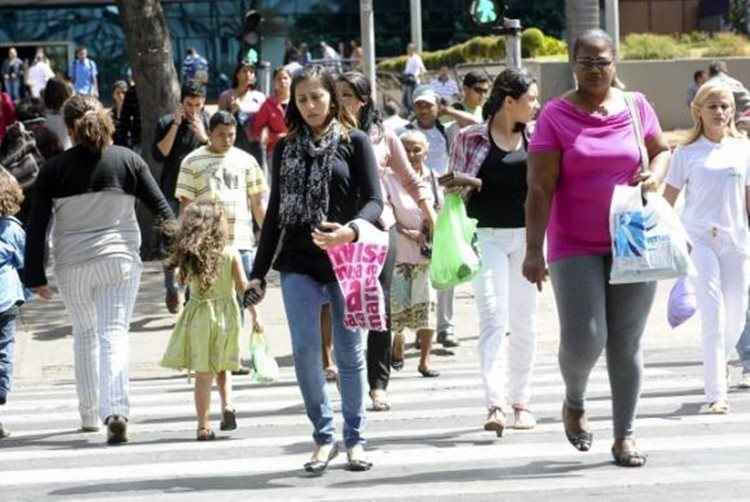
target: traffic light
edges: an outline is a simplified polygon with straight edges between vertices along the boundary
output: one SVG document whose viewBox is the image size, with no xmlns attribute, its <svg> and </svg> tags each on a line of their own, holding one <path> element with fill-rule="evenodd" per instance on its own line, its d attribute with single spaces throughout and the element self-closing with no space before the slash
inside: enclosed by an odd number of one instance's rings
<svg viewBox="0 0 750 502">
<path fill-rule="evenodd" d="M 242 47 L 238 59 L 248 61 L 252 64 L 256 64 L 260 61 L 262 40 L 260 26 L 263 20 L 261 13 L 256 10 L 250 10 L 245 13 L 241 35 Z"/>
<path fill-rule="evenodd" d="M 468 0 L 468 9 L 471 20 L 477 27 L 491 27 L 502 23 L 507 6 L 505 0 Z"/>
</svg>

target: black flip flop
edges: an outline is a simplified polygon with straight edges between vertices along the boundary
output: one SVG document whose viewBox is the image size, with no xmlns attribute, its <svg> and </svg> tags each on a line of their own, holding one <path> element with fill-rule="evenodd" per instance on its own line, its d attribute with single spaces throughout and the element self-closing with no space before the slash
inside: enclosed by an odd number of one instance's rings
<svg viewBox="0 0 750 502">
<path fill-rule="evenodd" d="M 569 431 L 565 426 L 565 414 L 566 406 L 563 404 L 562 419 L 563 425 L 565 430 L 565 434 L 567 439 L 573 447 L 582 452 L 586 452 L 590 450 L 593 442 L 593 434 L 589 431 L 584 430 L 574 433 Z"/>
<path fill-rule="evenodd" d="M 427 368 L 418 368 L 419 373 L 424 377 L 427 378 L 435 378 L 439 376 L 440 376 L 440 372 L 438 371 Z"/>
<path fill-rule="evenodd" d="M 637 449 L 621 452 L 617 454 L 613 445 L 611 451 L 615 465 L 623 467 L 641 467 L 645 466 L 648 457 Z M 640 463 L 633 462 L 640 459 Z"/>
<path fill-rule="evenodd" d="M 197 431 L 197 435 L 196 437 L 197 441 L 211 441 L 216 439 L 216 435 L 215 435 L 214 431 L 208 428 L 199 428 Z"/>
<path fill-rule="evenodd" d="M 224 431 L 228 431 L 237 429 L 236 415 L 236 411 L 233 409 L 225 409 L 222 414 L 222 420 L 220 424 L 220 430 Z"/>
</svg>

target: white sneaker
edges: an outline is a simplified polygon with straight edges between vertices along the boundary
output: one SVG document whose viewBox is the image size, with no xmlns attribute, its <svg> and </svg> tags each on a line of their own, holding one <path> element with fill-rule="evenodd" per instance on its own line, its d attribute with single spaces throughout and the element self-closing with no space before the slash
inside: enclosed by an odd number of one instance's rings
<svg viewBox="0 0 750 502">
<path fill-rule="evenodd" d="M 519 408 L 514 408 L 514 415 L 513 428 L 517 430 L 529 430 L 534 428 L 537 423 L 535 418 L 531 412 L 527 409 Z"/>
<path fill-rule="evenodd" d="M 740 381 L 738 384 L 738 388 L 745 389 L 750 389 L 750 372 L 744 372 Z"/>
<path fill-rule="evenodd" d="M 709 404 L 708 409 L 708 413 L 713 414 L 727 415 L 730 411 L 729 403 L 725 400 L 720 400 Z"/>
</svg>

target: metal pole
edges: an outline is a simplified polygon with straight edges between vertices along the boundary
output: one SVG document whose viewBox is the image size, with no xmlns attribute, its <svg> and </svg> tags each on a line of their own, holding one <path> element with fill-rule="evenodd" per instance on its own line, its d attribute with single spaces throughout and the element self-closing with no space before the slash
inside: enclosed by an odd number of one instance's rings
<svg viewBox="0 0 750 502">
<path fill-rule="evenodd" d="M 605 28 L 607 32 L 612 38 L 615 44 L 615 50 L 619 54 L 620 37 L 619 4 L 619 0 L 605 0 L 605 8 L 604 12 L 605 16 Z"/>
<path fill-rule="evenodd" d="M 505 19 L 503 27 L 505 30 L 506 64 L 510 68 L 515 68 L 520 69 L 522 66 L 521 43 L 520 30 L 521 32 L 521 24 L 519 19 Z"/>
<path fill-rule="evenodd" d="M 421 0 L 410 0 L 411 37 L 411 42 L 415 44 L 417 52 L 419 53 L 423 52 L 422 29 L 422 17 Z"/>
<path fill-rule="evenodd" d="M 371 82 L 373 103 L 377 103 L 376 67 L 375 60 L 375 45 L 374 22 L 373 0 L 360 0 L 360 19 L 362 40 L 363 58 L 363 67 L 365 75 Z"/>
</svg>

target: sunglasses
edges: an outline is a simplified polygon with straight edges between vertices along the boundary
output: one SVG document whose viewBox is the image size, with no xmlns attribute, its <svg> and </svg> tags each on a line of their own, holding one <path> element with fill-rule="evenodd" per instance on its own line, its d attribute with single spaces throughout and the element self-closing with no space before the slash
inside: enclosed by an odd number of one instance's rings
<svg viewBox="0 0 750 502">
<path fill-rule="evenodd" d="M 588 70 L 597 69 L 601 70 L 605 69 L 609 67 L 613 64 L 613 60 L 599 59 L 580 59 L 575 61 L 576 65 L 577 65 L 584 69 Z"/>
<path fill-rule="evenodd" d="M 483 87 L 475 86 L 477 87 L 472 87 L 472 90 L 477 93 L 480 94 L 488 94 L 490 90 L 488 87 Z"/>
</svg>

